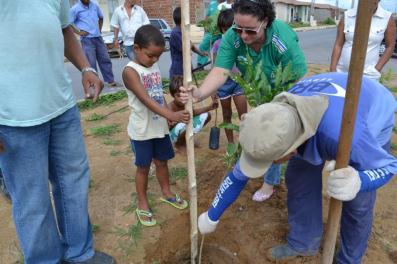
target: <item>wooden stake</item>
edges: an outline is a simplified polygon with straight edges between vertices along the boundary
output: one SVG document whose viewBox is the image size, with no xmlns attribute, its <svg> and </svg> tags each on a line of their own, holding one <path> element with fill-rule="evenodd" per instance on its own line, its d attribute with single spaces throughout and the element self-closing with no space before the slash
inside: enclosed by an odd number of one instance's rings
<svg viewBox="0 0 397 264">
<path fill-rule="evenodd" d="M 346 93 L 341 130 L 336 161 L 336 169 L 347 167 L 349 165 L 351 145 L 356 117 L 357 109 L 361 88 L 362 78 L 368 42 L 371 19 L 379 1 L 377 0 L 367 0 L 363 1 L 359 1 L 358 8 L 358 12 L 356 18 L 355 28 L 352 51 Z M 342 207 L 342 202 L 331 197 L 330 201 L 328 218 L 323 248 L 322 261 L 323 264 L 332 264 L 341 215 Z"/>
<path fill-rule="evenodd" d="M 189 111 L 191 118 L 189 123 L 186 128 L 186 141 L 188 164 L 189 189 L 190 199 L 190 213 L 191 231 L 190 235 L 191 239 L 191 263 L 195 264 L 195 260 L 197 255 L 198 241 L 197 216 L 197 195 L 196 174 L 195 169 L 194 146 L 194 138 L 192 120 L 193 122 L 192 100 L 191 93 L 189 99 L 189 100 L 185 107 L 185 109 Z M 191 66 L 191 49 L 190 32 L 189 1 L 185 0 L 181 0 L 181 11 L 182 19 L 181 24 L 182 28 L 183 67 L 183 85 L 186 87 L 192 83 Z"/>
</svg>

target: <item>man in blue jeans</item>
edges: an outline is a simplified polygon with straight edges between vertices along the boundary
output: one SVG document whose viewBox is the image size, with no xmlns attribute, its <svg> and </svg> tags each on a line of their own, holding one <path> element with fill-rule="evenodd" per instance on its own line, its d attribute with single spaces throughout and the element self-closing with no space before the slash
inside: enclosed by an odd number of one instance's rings
<svg viewBox="0 0 397 264">
<path fill-rule="evenodd" d="M 48 0 L 45 5 L 40 1 L 33 1 L 27 5 L 25 0 L 3 1 L 0 10 L 0 23 L 2 27 L 0 34 L 0 48 L 1 52 L 0 69 L 0 139 L 0 165 L 6 186 L 12 200 L 12 211 L 17 234 L 26 264 L 84 263 L 88 264 L 103 263 L 109 264 L 114 262 L 113 258 L 103 253 L 94 251 L 92 232 L 88 212 L 88 189 L 90 173 L 80 122 L 80 116 L 72 90 L 71 83 L 64 66 L 64 56 L 82 72 L 82 81 L 86 98 L 97 99 L 103 87 L 94 69 L 90 67 L 68 21 L 69 0 Z M 51 203 L 49 183 L 54 197 L 54 211 Z"/>
<path fill-rule="evenodd" d="M 76 33 L 81 36 L 81 44 L 85 54 L 92 68 L 97 69 L 97 61 L 105 82 L 110 86 L 117 86 L 117 84 L 114 80 L 114 76 L 112 70 L 112 64 L 105 44 L 101 36 L 101 32 L 103 23 L 103 14 L 98 5 L 88 0 L 80 0 L 70 9 L 69 18 L 69 22 L 79 29 Z"/>
<path fill-rule="evenodd" d="M 362 86 L 348 167 L 335 170 L 335 162 L 338 146 L 347 80 L 347 75 L 342 73 L 330 73 L 312 76 L 299 81 L 289 91 L 276 96 L 272 102 L 255 108 L 244 117 L 240 126 L 240 141 L 243 151 L 239 160 L 233 170 L 227 175 L 217 193 L 208 211 L 199 216 L 198 225 L 200 232 L 204 234 L 214 231 L 224 210 L 235 200 L 250 178 L 261 177 L 268 170 L 272 163 L 281 163 L 289 160 L 286 173 L 286 183 L 288 190 L 287 200 L 289 229 L 286 243 L 272 248 L 268 251 L 268 257 L 273 261 L 283 261 L 299 256 L 312 256 L 318 253 L 323 232 L 322 213 L 322 171 L 325 161 L 331 161 L 326 168 L 330 173 L 327 182 L 327 194 L 343 202 L 341 224 L 340 249 L 335 261 L 339 264 L 359 264 L 366 250 L 373 220 L 373 211 L 376 195 L 376 190 L 388 182 L 397 171 L 397 159 L 388 152 L 394 121 L 394 97 L 383 85 L 363 77 Z"/>
</svg>

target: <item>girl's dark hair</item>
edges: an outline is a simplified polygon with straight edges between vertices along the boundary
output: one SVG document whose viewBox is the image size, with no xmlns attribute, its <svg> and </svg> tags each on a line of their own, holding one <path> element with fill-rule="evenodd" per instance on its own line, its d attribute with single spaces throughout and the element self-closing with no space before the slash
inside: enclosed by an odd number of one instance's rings
<svg viewBox="0 0 397 264">
<path fill-rule="evenodd" d="M 274 8 L 272 4 L 269 0 L 236 0 L 234 4 L 233 5 L 233 9 L 234 13 L 237 13 L 247 15 L 251 15 L 258 18 L 259 21 L 264 21 L 266 17 L 268 21 L 267 27 L 268 26 L 269 27 L 274 20 L 275 18 L 275 13 Z"/>
<path fill-rule="evenodd" d="M 176 7 L 173 12 L 173 18 L 175 25 L 181 25 L 181 7 Z"/>
<path fill-rule="evenodd" d="M 227 29 L 226 30 L 232 26 L 233 24 L 234 18 L 234 14 L 233 10 L 229 9 L 225 9 L 227 10 L 223 10 L 219 13 L 217 22 L 217 26 L 220 32 L 222 32 L 223 29 Z"/>
<path fill-rule="evenodd" d="M 155 27 L 149 24 L 150 25 L 144 25 L 139 28 L 136 32 L 134 39 L 134 44 L 138 44 L 140 48 L 146 48 L 151 44 L 156 45 L 154 46 L 164 47 L 165 45 L 165 41 L 163 36 L 161 32 Z"/>
<path fill-rule="evenodd" d="M 169 90 L 172 97 L 175 97 L 175 94 L 179 92 L 180 92 L 180 87 L 183 86 L 183 76 L 181 75 L 173 75 L 170 81 Z"/>
</svg>

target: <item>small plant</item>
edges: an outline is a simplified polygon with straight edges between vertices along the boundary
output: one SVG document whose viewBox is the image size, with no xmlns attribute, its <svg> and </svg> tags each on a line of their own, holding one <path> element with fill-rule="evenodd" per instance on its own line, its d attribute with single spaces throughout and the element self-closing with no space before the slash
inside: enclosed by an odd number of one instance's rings
<svg viewBox="0 0 397 264">
<path fill-rule="evenodd" d="M 92 224 L 92 231 L 94 234 L 100 230 L 100 226 L 95 224 Z"/>
<path fill-rule="evenodd" d="M 214 35 L 218 35 L 221 34 L 218 28 L 217 23 L 218 17 L 220 12 L 219 10 L 206 19 L 198 22 L 197 25 L 199 27 L 204 27 L 204 30 L 214 36 Z"/>
<path fill-rule="evenodd" d="M 175 184 L 178 180 L 181 180 L 187 177 L 188 173 L 186 168 L 184 167 L 172 167 L 170 171 L 170 180 L 171 184 Z"/>
<path fill-rule="evenodd" d="M 121 151 L 113 150 L 112 150 L 110 154 L 112 156 L 117 156 L 121 155 Z"/>
<path fill-rule="evenodd" d="M 96 137 L 103 136 L 110 136 L 118 132 L 120 132 L 120 126 L 117 124 L 111 124 L 113 125 L 108 125 L 97 127 L 91 128 L 91 134 Z"/>
<path fill-rule="evenodd" d="M 327 18 L 321 22 L 321 24 L 326 25 L 336 25 L 335 21 L 333 19 L 329 17 Z"/>
<path fill-rule="evenodd" d="M 103 144 L 108 145 L 116 146 L 121 144 L 122 142 L 121 140 L 109 139 L 105 139 L 103 142 Z"/>
<path fill-rule="evenodd" d="M 106 117 L 104 115 L 100 115 L 95 113 L 91 115 L 84 120 L 89 121 L 97 121 L 102 120 Z"/>
<path fill-rule="evenodd" d="M 127 93 L 123 90 L 124 91 L 119 91 L 114 93 L 106 94 L 99 97 L 96 103 L 95 102 L 94 104 L 92 100 L 86 100 L 82 101 L 77 104 L 79 108 L 81 111 L 94 108 L 98 106 L 105 105 L 109 105 L 117 101 L 119 101 L 127 97 Z"/>
<path fill-rule="evenodd" d="M 118 227 L 115 228 L 114 233 L 122 238 L 125 238 L 130 242 L 136 246 L 137 246 L 137 243 L 141 235 L 142 230 L 142 226 L 139 221 L 135 224 L 129 225 L 127 229 L 125 229 Z"/>
</svg>

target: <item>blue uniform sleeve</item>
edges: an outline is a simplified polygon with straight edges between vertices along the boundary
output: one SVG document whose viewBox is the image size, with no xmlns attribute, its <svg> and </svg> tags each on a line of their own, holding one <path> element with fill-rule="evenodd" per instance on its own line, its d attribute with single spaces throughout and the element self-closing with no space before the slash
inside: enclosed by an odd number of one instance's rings
<svg viewBox="0 0 397 264">
<path fill-rule="evenodd" d="M 379 169 L 367 170 L 363 171 L 359 171 L 359 176 L 361 180 L 361 185 L 360 192 L 368 192 L 373 191 L 381 187 L 387 183 L 393 177 L 393 173 L 392 173 L 388 170 L 385 168 L 381 168 Z"/>
<path fill-rule="evenodd" d="M 102 12 L 99 6 L 97 4 L 96 6 L 97 10 L 97 14 L 100 19 L 104 19 L 102 18 L 104 17 Z"/>
<path fill-rule="evenodd" d="M 248 177 L 243 174 L 239 166 L 239 162 L 237 162 L 235 168 L 230 172 L 228 174 L 224 179 L 220 186 L 212 203 L 208 211 L 208 215 L 209 219 L 213 221 L 217 221 L 228 207 L 237 199 L 239 195 L 246 185 L 248 181 Z"/>
</svg>

